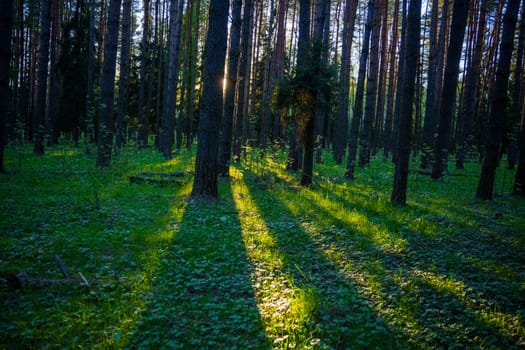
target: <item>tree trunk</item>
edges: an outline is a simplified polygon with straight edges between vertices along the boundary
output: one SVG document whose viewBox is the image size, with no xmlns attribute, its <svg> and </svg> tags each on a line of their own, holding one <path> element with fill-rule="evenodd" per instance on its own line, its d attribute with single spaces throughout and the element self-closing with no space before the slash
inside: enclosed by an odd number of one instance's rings
<svg viewBox="0 0 525 350">
<path fill-rule="evenodd" d="M 59 95 L 60 79 L 58 67 L 60 48 L 59 42 L 61 29 L 61 21 L 60 4 L 58 0 L 53 0 L 51 3 L 51 19 L 52 25 L 50 49 L 50 75 L 49 80 L 48 103 L 46 113 L 46 135 L 48 136 L 47 145 L 50 146 L 58 142 L 59 131 L 56 122 L 56 117 L 58 110 L 58 99 Z"/>
<path fill-rule="evenodd" d="M 521 126 L 519 138 L 520 142 L 520 147 L 518 155 L 518 164 L 516 172 L 515 181 L 513 190 L 513 194 L 518 196 L 525 197 L 525 113 L 522 113 Z"/>
<path fill-rule="evenodd" d="M 271 71 L 274 81 L 281 79 L 284 75 L 285 48 L 286 32 L 286 14 L 288 6 L 288 0 L 278 0 L 277 27 L 277 33 L 275 47 L 272 60 L 273 68 Z M 283 135 L 283 131 L 281 127 L 281 113 L 274 113 L 273 128 L 272 134 L 274 142 L 280 142 Z"/>
<path fill-rule="evenodd" d="M 218 165 L 218 171 L 221 176 L 228 176 L 231 155 L 233 123 L 235 96 L 235 90 L 237 83 L 237 74 L 240 51 L 239 51 L 241 31 L 241 24 L 242 0 L 234 0 L 232 4 L 232 23 L 230 29 L 230 43 L 228 59 L 228 65 L 224 106 L 224 112 L 221 128 L 222 132 L 220 138 Z"/>
<path fill-rule="evenodd" d="M 482 164 L 481 172 L 476 194 L 476 198 L 490 201 L 493 197 L 493 190 L 495 179 L 495 174 L 505 129 L 505 112 L 507 105 L 507 98 L 508 81 L 510 74 L 510 67 L 514 42 L 514 36 L 517 20 L 520 0 L 508 0 L 507 7 L 503 20 L 503 31 L 500 46 L 500 51 L 496 75 L 493 98 L 491 104 L 489 123 L 489 127 L 490 137 L 487 138 L 485 144 L 485 155 Z"/>
<path fill-rule="evenodd" d="M 165 83 L 166 84 L 164 100 L 163 115 L 161 125 L 160 149 L 165 159 L 171 159 L 174 140 L 175 123 L 176 95 L 177 84 L 178 80 L 179 66 L 180 39 L 183 7 L 184 0 L 170 1 L 170 18 L 168 42 L 167 63 Z"/>
<path fill-rule="evenodd" d="M 380 50 L 381 50 L 380 62 L 381 62 L 379 73 L 379 79 L 377 93 L 378 94 L 375 121 L 375 127 L 373 132 L 372 147 L 372 154 L 377 154 L 379 147 L 383 138 L 384 122 L 385 107 L 386 83 L 386 75 L 388 64 L 387 56 L 388 52 L 388 0 L 384 0 L 381 12 L 382 13 L 381 36 L 380 40 L 381 46 Z"/>
<path fill-rule="evenodd" d="M 464 102 L 462 106 L 460 118 L 463 118 L 463 130 L 459 136 L 458 145 L 459 147 L 456 158 L 456 169 L 464 169 L 464 162 L 469 142 L 469 138 L 471 134 L 474 117 L 476 110 L 478 90 L 479 81 L 484 43 L 484 36 L 486 24 L 487 0 L 482 0 L 480 4 L 479 13 L 479 18 L 477 22 L 477 28 L 476 41 L 473 54 L 472 59 L 468 67 L 466 79 Z"/>
<path fill-rule="evenodd" d="M 137 144 L 139 148 L 147 147 L 148 143 L 149 123 L 149 112 L 146 107 L 145 98 L 145 93 L 147 81 L 148 70 L 149 52 L 150 20 L 150 0 L 143 0 L 143 11 L 144 9 L 143 18 L 143 28 L 141 48 L 139 93 L 138 126 Z M 170 4 L 174 4 L 172 0 Z"/>
<path fill-rule="evenodd" d="M 9 110 L 9 70 L 11 54 L 11 41 L 13 18 L 13 0 L 5 0 L 0 3 L 0 173 L 5 173 L 4 162 L 4 148 L 7 143 L 7 125 Z"/>
<path fill-rule="evenodd" d="M 398 35 L 398 24 L 400 0 L 394 0 L 394 12 L 391 32 L 392 37 L 390 41 L 389 58 L 389 64 L 387 99 L 383 140 L 383 156 L 386 160 L 391 150 L 392 142 L 392 130 L 394 103 L 396 80 L 396 58 Z"/>
<path fill-rule="evenodd" d="M 455 113 L 457 84 L 458 80 L 459 66 L 465 31 L 468 15 L 470 0 L 455 0 L 453 7 L 453 14 L 451 27 L 450 40 L 447 52 L 447 61 L 444 76 L 438 127 L 438 137 L 434 149 L 434 162 L 431 176 L 435 179 L 441 178 L 447 170 L 448 154 L 450 144 L 450 134 L 452 121 Z"/>
<path fill-rule="evenodd" d="M 94 137 L 93 131 L 94 123 L 94 111 L 95 107 L 94 94 L 94 72 L 95 50 L 95 6 L 96 8 L 95 0 L 90 0 L 89 13 L 89 31 L 88 46 L 87 79 L 86 107 L 85 111 L 84 120 L 85 135 L 86 143 L 88 140 L 92 141 Z"/>
<path fill-rule="evenodd" d="M 381 12 L 383 0 L 374 0 L 374 9 L 372 30 L 371 37 L 370 60 L 366 88 L 365 107 L 363 121 L 363 125 L 360 140 L 359 166 L 363 167 L 369 164 L 371 150 L 373 129 L 374 127 L 373 122 L 375 118 L 377 98 L 377 82 L 379 66 L 379 56 L 381 20 Z"/>
<path fill-rule="evenodd" d="M 337 164 L 341 164 L 342 162 L 347 141 L 348 125 L 348 109 L 349 101 L 350 79 L 350 74 L 351 52 L 358 0 L 347 0 L 345 4 L 343 27 L 343 31 L 341 59 L 341 67 L 339 77 L 339 84 L 336 120 L 334 130 L 334 136 L 333 151 L 334 159 Z"/>
<path fill-rule="evenodd" d="M 116 128 L 115 151 L 118 155 L 125 141 L 126 117 L 128 101 L 128 92 L 130 72 L 131 56 L 131 27 L 132 5 L 132 0 L 123 0 L 122 32 L 120 62 L 119 92 L 117 105 Z"/>
<path fill-rule="evenodd" d="M 367 17 L 359 64 L 358 78 L 354 106 L 354 111 L 351 125 L 349 145 L 349 151 L 347 165 L 345 173 L 345 177 L 349 179 L 355 179 L 355 162 L 357 154 L 358 143 L 361 120 L 363 112 L 363 102 L 365 83 L 366 71 L 368 59 L 370 42 L 370 36 L 373 23 L 374 9 L 374 0 L 369 0 L 368 5 Z"/>
<path fill-rule="evenodd" d="M 37 90 L 36 105 L 34 111 L 34 153 L 38 155 L 43 155 L 45 146 L 44 143 L 46 127 L 46 120 L 45 116 L 46 110 L 47 86 L 48 73 L 49 51 L 50 29 L 50 18 L 51 14 L 50 1 L 45 0 L 41 0 L 40 5 L 40 33 L 38 59 L 38 71 Z"/>
<path fill-rule="evenodd" d="M 225 58 L 227 43 L 228 2 L 220 0 L 211 0 L 209 7 L 209 16 L 208 31 L 204 51 L 203 91 L 201 99 L 197 151 L 195 165 L 195 173 L 192 193 L 193 197 L 205 196 L 218 197 L 218 175 L 217 162 L 219 139 L 219 132 L 220 122 L 223 110 L 223 83 Z"/>
<path fill-rule="evenodd" d="M 98 147 L 96 165 L 99 167 L 109 167 L 111 159 L 111 151 L 113 139 L 114 99 L 114 85 L 116 69 L 116 61 L 118 41 L 118 35 L 121 0 L 111 0 L 110 3 L 108 19 L 108 25 L 105 37 L 104 58 L 102 76 L 101 95 L 99 113 Z"/>
<path fill-rule="evenodd" d="M 400 107 L 401 114 L 399 118 L 398 139 L 396 143 L 397 147 L 396 156 L 393 188 L 391 196 L 391 203 L 398 205 L 406 205 L 406 191 L 408 179 L 409 162 L 410 154 L 410 144 L 412 121 L 412 116 L 418 57 L 419 56 L 420 32 L 421 0 L 410 0 L 407 17 L 406 40 L 405 62 L 399 62 L 400 65 L 404 64 L 403 91 L 402 95 L 403 97 Z"/>
</svg>

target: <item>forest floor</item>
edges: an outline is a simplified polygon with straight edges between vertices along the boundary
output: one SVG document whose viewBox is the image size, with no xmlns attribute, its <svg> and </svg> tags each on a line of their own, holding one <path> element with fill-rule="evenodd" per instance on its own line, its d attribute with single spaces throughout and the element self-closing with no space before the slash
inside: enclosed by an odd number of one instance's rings
<svg viewBox="0 0 525 350">
<path fill-rule="evenodd" d="M 435 181 L 414 171 L 410 172 L 407 207 L 391 206 L 392 165 L 377 158 L 365 169 L 358 169 L 355 182 L 342 178 L 343 168 L 335 165 L 327 154 L 324 163 L 316 165 L 315 182 L 311 189 L 300 189 L 297 175 L 284 171 L 284 154 L 269 154 L 261 160 L 253 150 L 240 165 L 232 165 L 230 178 L 220 178 L 220 198 L 216 201 L 196 201 L 189 198 L 192 176 L 179 177 L 176 181 L 131 182 L 128 177 L 146 172 L 192 171 L 194 154 L 183 150 L 168 162 L 154 151 L 125 149 L 109 170 L 95 168 L 95 151 L 58 145 L 39 158 L 27 147 L 6 149 L 6 168 L 12 172 L 0 178 L 0 349 L 86 348 L 171 349 L 423 349 L 438 348 L 525 349 L 525 201 L 509 195 L 515 173 L 499 168 L 495 201 L 483 202 L 474 199 L 480 165 L 468 162 L 466 171 L 454 171 L 442 181 Z M 63 277 L 55 260 L 57 255 L 70 272 L 69 280 Z M 27 285 L 14 285 L 18 278 Z"/>
</svg>

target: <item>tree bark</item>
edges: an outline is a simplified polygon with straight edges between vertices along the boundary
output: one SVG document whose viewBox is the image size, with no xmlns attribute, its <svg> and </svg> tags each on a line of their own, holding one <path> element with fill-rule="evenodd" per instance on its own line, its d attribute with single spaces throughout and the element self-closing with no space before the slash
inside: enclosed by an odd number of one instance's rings
<svg viewBox="0 0 525 350">
<path fill-rule="evenodd" d="M 225 58 L 227 43 L 227 27 L 229 2 L 221 0 L 210 0 L 209 10 L 208 32 L 204 51 L 203 91 L 201 99 L 197 151 L 195 165 L 195 174 L 192 192 L 192 197 L 218 197 L 218 174 L 217 159 L 218 153 L 220 120 L 223 112 L 223 98 L 222 94 Z"/>
<path fill-rule="evenodd" d="M 4 148 L 7 143 L 7 125 L 9 110 L 9 70 L 11 54 L 11 42 L 13 18 L 13 0 L 5 0 L 0 3 L 0 173 L 5 173 L 4 162 Z"/>
<path fill-rule="evenodd" d="M 396 156 L 393 188 L 391 196 L 391 202 L 396 205 L 406 205 L 406 192 L 409 166 L 412 119 L 413 106 L 417 68 L 417 63 L 419 55 L 420 33 L 421 0 L 410 0 L 407 17 L 406 40 L 405 62 L 400 62 L 399 65 L 404 64 L 403 91 L 402 95 L 403 97 L 400 107 L 401 114 L 399 118 L 398 139 L 396 143 L 397 147 Z"/>
<path fill-rule="evenodd" d="M 232 3 L 232 22 L 230 30 L 230 43 L 228 59 L 228 68 L 227 75 L 223 117 L 221 129 L 218 164 L 218 171 L 221 176 L 228 176 L 231 154 L 234 110 L 235 96 L 235 90 L 237 83 L 237 74 L 240 51 L 239 52 L 241 31 L 241 24 L 242 0 L 234 0 Z"/>
<path fill-rule="evenodd" d="M 118 155 L 125 141 L 126 117 L 128 101 L 128 93 L 130 73 L 131 55 L 131 28 L 132 6 L 132 0 L 124 0 L 123 5 L 121 44 L 120 65 L 119 91 L 117 105 L 116 128 L 115 151 Z"/>
<path fill-rule="evenodd" d="M 500 47 L 500 51 L 496 75 L 493 98 L 491 102 L 489 125 L 490 137 L 488 137 L 485 143 L 485 155 L 482 164 L 481 172 L 476 194 L 476 198 L 484 200 L 491 200 L 493 197 L 493 190 L 497 165 L 505 130 L 505 112 L 507 104 L 507 98 L 508 81 L 510 74 L 510 67 L 514 42 L 514 34 L 516 26 L 520 0 L 508 0 L 507 7 L 503 20 L 503 29 Z"/>
<path fill-rule="evenodd" d="M 336 164 L 341 164 L 343 159 L 348 137 L 348 116 L 350 81 L 350 74 L 351 52 L 358 0 L 347 0 L 345 5 L 343 25 L 341 61 L 341 67 L 339 77 L 337 108 L 336 120 L 334 130 L 333 154 Z"/>
<path fill-rule="evenodd" d="M 34 153 L 37 155 L 44 155 L 45 146 L 44 143 L 46 127 L 46 109 L 47 87 L 48 72 L 49 52 L 50 28 L 50 20 L 51 12 L 50 1 L 45 0 L 41 0 L 40 5 L 40 35 L 39 42 L 38 65 L 38 72 L 36 105 L 34 109 Z"/>
<path fill-rule="evenodd" d="M 90 0 L 89 13 L 88 59 L 87 68 L 87 79 L 86 108 L 84 114 L 85 141 L 93 141 L 94 136 L 93 132 L 95 107 L 94 94 L 94 72 L 95 50 L 95 6 L 96 8 L 95 0 Z"/>
<path fill-rule="evenodd" d="M 363 111 L 363 103 L 365 83 L 366 71 L 368 59 L 370 42 L 370 36 L 373 24 L 374 8 L 374 0 L 369 0 L 368 5 L 367 17 L 359 64 L 358 78 L 354 106 L 354 111 L 350 130 L 349 149 L 347 165 L 345 173 L 345 177 L 349 179 L 355 179 L 355 164 L 357 153 L 360 127 Z"/>
<path fill-rule="evenodd" d="M 102 82 L 101 89 L 101 105 L 99 109 L 99 117 L 98 144 L 96 165 L 99 167 L 109 167 L 111 159 L 111 150 L 113 141 L 114 97 L 114 87 L 116 68 L 116 62 L 121 0 L 111 0 L 110 3 L 108 19 L 108 25 L 105 37 L 104 57 Z"/>
<path fill-rule="evenodd" d="M 149 112 L 146 107 L 145 98 L 145 93 L 147 81 L 147 73 L 149 57 L 149 47 L 150 25 L 150 0 L 143 0 L 143 28 L 141 48 L 140 71 L 139 93 L 138 126 L 137 144 L 139 148 L 147 147 L 148 143 L 149 121 Z M 170 4 L 174 4 L 172 0 Z"/>
<path fill-rule="evenodd" d="M 438 135 L 434 149 L 434 160 L 431 177 L 434 179 L 438 179 L 444 176 L 444 172 L 447 171 L 448 154 L 450 145 L 450 134 L 452 121 L 455 113 L 457 84 L 458 80 L 459 66 L 468 15 L 470 0 L 455 0 L 453 7 L 453 14 L 451 27 L 450 40 L 447 52 L 447 61 L 444 76 L 438 127 L 437 131 Z"/>
</svg>

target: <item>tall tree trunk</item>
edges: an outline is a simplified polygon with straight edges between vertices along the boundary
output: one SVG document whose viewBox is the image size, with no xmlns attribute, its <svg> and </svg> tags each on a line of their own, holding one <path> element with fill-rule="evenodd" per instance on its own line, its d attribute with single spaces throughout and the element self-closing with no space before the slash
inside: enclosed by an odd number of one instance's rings
<svg viewBox="0 0 525 350">
<path fill-rule="evenodd" d="M 288 0 L 278 0 L 277 27 L 277 31 L 275 47 L 272 60 L 273 68 L 271 72 L 273 76 L 273 81 L 277 81 L 284 76 L 285 46 L 286 34 L 286 14 L 288 7 Z M 274 142 L 280 142 L 283 135 L 283 131 L 281 127 L 281 113 L 274 113 L 273 130 L 272 134 Z"/>
<path fill-rule="evenodd" d="M 508 81 L 510 74 L 510 67 L 514 42 L 514 36 L 517 20 L 520 0 L 508 0 L 507 7 L 503 20 L 503 29 L 500 47 L 500 51 L 496 75 L 493 98 L 491 102 L 489 125 L 490 137 L 488 137 L 485 143 L 485 155 L 482 164 L 481 172 L 476 194 L 476 198 L 490 201 L 493 197 L 493 190 L 495 179 L 495 174 L 505 129 L 505 112 L 507 105 L 507 98 Z"/>
<path fill-rule="evenodd" d="M 123 6 L 121 43 L 119 89 L 118 100 L 117 104 L 116 127 L 115 151 L 118 155 L 125 141 L 126 119 L 128 100 L 128 91 L 130 74 L 131 54 L 131 27 L 132 5 L 132 0 L 124 0 Z"/>
<path fill-rule="evenodd" d="M 403 99 L 401 102 L 401 114 L 399 118 L 398 139 L 396 143 L 397 147 L 396 156 L 393 188 L 391 196 L 391 203 L 398 205 L 406 205 L 406 191 L 408 179 L 409 162 L 410 154 L 410 144 L 413 106 L 418 57 L 419 57 L 421 4 L 421 0 L 410 0 L 407 17 L 406 40 L 405 62 L 398 63 L 405 66 L 403 70 L 405 75 L 402 80 L 403 82 Z"/>
<path fill-rule="evenodd" d="M 50 1 L 45 0 L 41 0 L 40 5 L 40 35 L 39 42 L 38 65 L 38 73 L 36 105 L 34 111 L 34 153 L 38 155 L 43 155 L 45 147 L 44 143 L 46 127 L 46 120 L 45 116 L 46 112 L 47 85 L 48 73 L 49 51 L 50 29 L 50 21 L 51 11 Z"/>
<path fill-rule="evenodd" d="M 235 98 L 235 90 L 237 83 L 237 74 L 240 51 L 239 51 L 241 32 L 241 24 L 242 0 L 234 0 L 232 3 L 232 23 L 230 29 L 230 42 L 228 60 L 228 65 L 225 94 L 223 118 L 222 121 L 218 160 L 218 171 L 221 176 L 228 176 L 231 155 L 234 108 Z"/>
<path fill-rule="evenodd" d="M 178 80 L 179 66 L 180 38 L 183 7 L 184 0 L 170 1 L 170 20 L 168 42 L 168 53 L 166 75 L 165 82 L 166 86 L 165 91 L 163 113 L 161 127 L 160 148 L 162 153 L 166 159 L 171 159 L 171 151 L 174 143 L 175 113 L 175 105 L 177 84 Z"/>
<path fill-rule="evenodd" d="M 121 0 L 111 0 L 109 8 L 108 25 L 105 37 L 104 58 L 102 76 L 101 95 L 99 113 L 98 147 L 96 165 L 99 167 L 109 167 L 111 159 L 111 150 L 113 141 L 114 97 L 114 87 L 116 68 L 116 61 L 118 41 L 118 36 Z"/>
<path fill-rule="evenodd" d="M 448 155 L 450 144 L 450 136 L 451 126 L 454 115 L 456 103 L 456 94 L 460 60 L 468 14 L 470 0 L 455 0 L 453 7 L 453 13 L 449 45 L 447 52 L 447 61 L 445 69 L 445 74 L 443 82 L 443 90 L 441 99 L 438 128 L 438 137 L 434 149 L 434 160 L 431 177 L 435 179 L 441 178 L 447 169 Z"/>
<path fill-rule="evenodd" d="M 381 10 L 383 0 L 374 0 L 374 11 L 371 38 L 370 59 L 366 87 L 365 107 L 363 120 L 363 124 L 360 139 L 359 166 L 363 167 L 369 164 L 370 159 L 373 129 L 374 127 L 373 122 L 375 118 L 377 98 L 377 82 L 379 66 L 379 55 L 381 20 Z"/>
<path fill-rule="evenodd" d="M 351 125 L 349 145 L 349 151 L 347 165 L 345 173 L 345 177 L 349 179 L 355 179 L 355 162 L 357 154 L 360 127 L 363 111 L 363 103 L 365 83 L 366 71 L 368 59 L 370 42 L 370 37 L 373 23 L 374 11 L 374 0 L 369 0 L 367 15 L 359 65 L 358 78 L 354 106 L 354 111 Z"/>
<path fill-rule="evenodd" d="M 221 0 L 210 0 L 208 30 L 204 52 L 203 90 L 200 107 L 200 115 L 194 181 L 192 191 L 192 197 L 205 196 L 218 197 L 218 179 L 217 158 L 218 154 L 220 121 L 223 110 L 223 95 L 222 97 L 225 58 L 227 43 L 228 2 Z"/>
<path fill-rule="evenodd" d="M 456 164 L 456 169 L 464 169 L 464 162 L 472 129 L 477 102 L 478 89 L 484 43 L 484 36 L 486 24 L 487 0 L 482 0 L 479 6 L 479 17 L 477 23 L 477 28 L 476 41 L 472 58 L 467 71 L 464 102 L 462 106 L 460 118 L 463 118 L 463 128 L 458 141 L 459 148 L 457 153 Z"/>
<path fill-rule="evenodd" d="M 247 112 L 246 99 L 249 76 L 247 76 L 247 72 L 250 72 L 249 68 L 250 66 L 251 44 L 252 38 L 251 38 L 253 22 L 253 0 L 246 0 L 244 3 L 244 7 L 241 34 L 240 55 L 238 69 L 238 82 L 236 94 L 236 99 L 234 115 L 234 159 L 238 161 L 241 155 L 242 146 L 243 128 L 247 125 L 245 113 Z"/>
<path fill-rule="evenodd" d="M 392 129 L 394 106 L 394 102 L 396 82 L 396 59 L 398 35 L 398 24 L 400 0 L 394 0 L 394 9 L 389 52 L 389 67 L 388 80 L 387 101 L 385 117 L 385 122 L 383 140 L 383 156 L 386 160 L 391 150 L 392 142 Z"/>
<path fill-rule="evenodd" d="M 139 94 L 138 127 L 137 144 L 139 148 L 145 148 L 148 144 L 149 122 L 149 112 L 146 107 L 148 103 L 145 103 L 146 86 L 147 82 L 149 54 L 150 18 L 150 0 L 143 0 L 143 11 L 144 9 L 143 18 L 143 28 L 141 48 Z M 173 1 L 171 1 L 172 5 Z"/>
<path fill-rule="evenodd" d="M 95 107 L 94 94 L 94 72 L 95 50 L 95 6 L 96 8 L 95 0 L 90 0 L 89 13 L 88 55 L 87 72 L 87 83 L 86 108 L 84 115 L 85 141 L 93 141 L 94 136 L 93 132 Z"/>
<path fill-rule="evenodd" d="M 335 162 L 338 164 L 342 163 L 345 148 L 347 143 L 348 123 L 348 111 L 350 83 L 350 74 L 351 52 L 358 0 L 346 0 L 344 12 L 341 60 L 341 67 L 339 77 L 337 108 L 336 120 L 334 130 L 333 154 Z"/>
<path fill-rule="evenodd" d="M 386 86 L 386 75 L 388 64 L 387 56 L 388 52 L 388 0 L 384 0 L 381 10 L 382 23 L 381 24 L 381 36 L 380 40 L 381 46 L 379 77 L 377 93 L 378 94 L 375 121 L 375 127 L 373 131 L 372 147 L 371 154 L 377 154 L 381 142 L 383 138 L 384 122 L 386 89 L 383 88 Z"/>
<path fill-rule="evenodd" d="M 4 148 L 7 143 L 7 125 L 9 110 L 9 70 L 11 54 L 11 42 L 13 18 L 13 0 L 5 0 L 0 3 L 0 173 L 5 173 L 4 162 Z"/>
<path fill-rule="evenodd" d="M 59 43 L 61 28 L 61 23 L 60 2 L 57 0 L 53 0 L 51 3 L 51 19 L 52 25 L 50 49 L 50 73 L 49 82 L 48 101 L 46 113 L 46 135 L 48 135 L 47 144 L 49 147 L 58 142 L 59 131 L 56 122 L 56 115 L 58 111 L 58 99 L 59 95 L 60 79 L 58 67 L 59 55 L 60 48 Z"/>
<path fill-rule="evenodd" d="M 185 131 L 186 135 L 186 148 L 190 150 L 193 140 L 193 122 L 195 111 L 195 87 L 197 79 L 197 58 L 196 60 L 198 49 L 198 31 L 200 20 L 200 0 L 196 0 L 196 4 L 193 5 L 194 9 L 193 19 L 192 21 L 195 34 L 192 36 L 190 53 L 189 78 L 189 84 L 186 113 Z"/>
</svg>

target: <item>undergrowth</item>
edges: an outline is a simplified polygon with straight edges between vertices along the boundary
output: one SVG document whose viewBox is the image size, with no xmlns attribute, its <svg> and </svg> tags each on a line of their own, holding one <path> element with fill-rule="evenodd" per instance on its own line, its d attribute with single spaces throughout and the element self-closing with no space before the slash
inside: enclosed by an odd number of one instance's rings
<svg viewBox="0 0 525 350">
<path fill-rule="evenodd" d="M 316 165 L 314 184 L 308 190 L 298 187 L 298 175 L 285 171 L 285 154 L 268 152 L 263 158 L 256 150 L 249 151 L 241 163 L 232 165 L 229 178 L 220 178 L 220 198 L 215 201 L 190 200 L 191 175 L 175 183 L 131 183 L 128 177 L 144 172 L 192 171 L 194 153 L 182 150 L 169 162 L 152 150 L 125 149 L 108 170 L 96 169 L 94 152 L 65 145 L 52 148 L 42 157 L 34 156 L 29 147 L 7 148 L 6 167 L 12 173 L 0 176 L 0 349 L 78 348 L 263 349 L 405 349 L 452 348 L 517 349 L 525 347 L 525 201 L 508 195 L 512 186 L 513 172 L 499 169 L 495 201 L 483 202 L 473 200 L 480 165 L 467 162 L 466 169 L 436 182 L 414 170 L 410 174 L 407 207 L 399 208 L 389 204 L 393 168 L 390 163 L 376 158 L 367 168 L 357 169 L 355 182 L 343 179 L 344 170 L 325 155 L 325 163 Z M 70 270 L 71 280 L 80 280 L 79 272 L 88 280 L 89 286 L 64 280 L 54 260 L 57 255 Z M 41 282 L 20 287 L 11 282 L 22 273 Z"/>
</svg>

